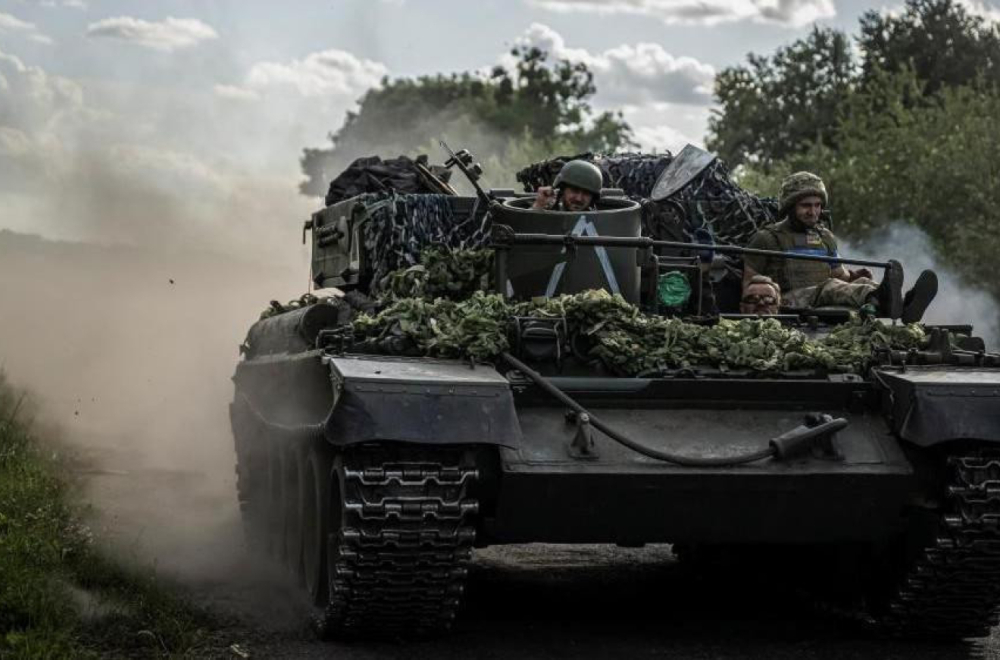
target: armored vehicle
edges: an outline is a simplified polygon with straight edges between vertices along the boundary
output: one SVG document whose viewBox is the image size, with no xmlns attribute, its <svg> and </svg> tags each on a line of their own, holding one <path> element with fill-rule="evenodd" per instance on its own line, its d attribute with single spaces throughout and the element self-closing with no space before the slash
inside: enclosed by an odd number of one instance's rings
<svg viewBox="0 0 1000 660">
<path fill-rule="evenodd" d="M 669 543 L 695 557 L 722 548 L 767 548 L 769 553 L 836 558 L 836 599 L 885 634 L 956 639 L 987 634 L 1000 603 L 1000 360 L 963 324 L 924 327 L 920 344 L 902 348 L 885 343 L 857 371 L 779 364 L 750 369 L 728 363 L 667 365 L 625 375 L 596 358 L 567 315 L 511 315 L 503 344 L 487 359 L 425 357 L 388 336 L 359 345 L 344 340 L 343 328 L 380 306 L 376 294 L 394 266 L 413 267 L 415 251 L 432 245 L 493 250 L 488 290 L 511 303 L 602 289 L 654 319 L 677 312 L 698 317 L 698 304 L 679 311 L 658 299 L 657 282 L 667 271 L 684 274 L 698 298 L 699 250 L 739 253 L 740 247 L 661 240 L 643 234 L 643 202 L 605 189 L 596 208 L 576 213 L 532 209 L 532 196 L 496 190 L 474 196 L 365 194 L 326 207 L 310 218 L 314 295 L 291 307 L 277 305 L 250 329 L 236 373 L 231 416 L 236 445 L 239 500 L 250 542 L 284 562 L 315 603 L 323 635 L 360 637 L 434 634 L 453 626 L 474 548 L 525 542 L 622 544 Z M 819 338 L 854 320 L 846 310 L 787 310 L 767 326 Z M 706 331 L 741 320 L 723 310 L 721 316 L 695 318 Z M 470 156 L 460 151 L 449 163 L 476 176 Z M 671 170 L 665 183 L 677 189 L 677 172 Z"/>
</svg>

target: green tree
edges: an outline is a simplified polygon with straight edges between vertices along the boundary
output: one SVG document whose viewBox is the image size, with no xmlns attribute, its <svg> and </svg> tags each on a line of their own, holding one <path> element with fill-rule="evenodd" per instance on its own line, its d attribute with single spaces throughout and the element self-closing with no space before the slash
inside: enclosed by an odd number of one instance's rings
<svg viewBox="0 0 1000 660">
<path fill-rule="evenodd" d="M 589 101 L 595 92 L 592 74 L 584 64 L 560 60 L 550 64 L 547 52 L 534 47 L 513 49 L 516 62 L 511 69 L 497 65 L 487 77 L 468 73 L 390 80 L 385 78 L 379 88 L 368 91 L 360 100 L 358 110 L 348 112 L 342 127 L 330 135 L 330 147 L 303 150 L 302 168 L 308 179 L 300 186 L 303 194 L 324 195 L 328 182 L 356 157 L 367 155 L 395 156 L 436 149 L 436 140 L 445 138 L 454 146 L 463 146 L 494 167 L 517 155 L 543 155 L 554 152 L 613 151 L 632 145 L 631 129 L 619 113 L 593 114 Z"/>
<path fill-rule="evenodd" d="M 753 162 L 767 170 L 772 161 L 783 159 L 817 142 L 833 146 L 838 115 L 854 84 L 856 67 L 847 35 L 836 30 L 814 27 L 809 36 L 779 50 L 770 58 L 749 54 L 747 64 L 723 69 L 715 79 L 715 95 L 720 107 L 710 119 L 707 146 L 718 153 L 732 166 Z"/>
<path fill-rule="evenodd" d="M 838 127 L 838 145 L 835 150 L 818 142 L 802 153 L 776 164 L 771 175 L 750 168 L 740 183 L 772 195 L 783 173 L 804 169 L 820 173 L 828 186 L 837 232 L 860 240 L 895 223 L 912 224 L 925 232 L 944 261 L 967 280 L 1000 296 L 1000 284 L 995 275 L 995 263 L 1000 247 L 1000 158 L 1000 93 L 977 86 L 948 87 L 919 104 L 909 102 L 924 84 L 911 68 L 895 74 L 874 71 L 871 85 L 852 96 L 850 109 Z"/>
<path fill-rule="evenodd" d="M 1000 82 L 1000 34 L 995 24 L 988 24 L 979 16 L 970 15 L 964 6 L 953 0 L 907 0 L 904 11 L 894 14 L 869 11 L 860 20 L 859 48 L 863 54 L 862 81 L 870 84 L 880 71 L 896 73 L 912 68 L 927 94 L 932 94 L 944 87 L 954 87 L 985 81 L 995 85 Z"/>
<path fill-rule="evenodd" d="M 919 104 L 942 89 L 969 85 L 1000 86 L 1000 33 L 997 26 L 969 13 L 957 0 L 907 0 L 904 11 L 897 14 L 869 12 L 860 19 L 860 34 L 856 39 L 862 56 L 858 62 L 852 56 L 849 38 L 839 31 L 814 28 L 808 36 L 778 50 L 771 56 L 749 55 L 746 64 L 720 70 L 715 81 L 715 96 L 721 107 L 710 120 L 707 144 L 732 165 L 749 163 L 766 172 L 775 163 L 818 144 L 837 149 L 839 117 L 857 106 L 849 100 L 853 92 L 880 85 L 882 72 L 896 74 L 912 70 L 918 83 L 905 98 L 906 104 Z M 864 111 L 879 110 L 874 105 Z"/>
</svg>

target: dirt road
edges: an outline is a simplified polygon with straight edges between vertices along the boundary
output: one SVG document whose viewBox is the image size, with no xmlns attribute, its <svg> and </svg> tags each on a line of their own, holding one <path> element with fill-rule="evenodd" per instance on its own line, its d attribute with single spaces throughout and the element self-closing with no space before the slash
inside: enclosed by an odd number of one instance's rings
<svg viewBox="0 0 1000 660">
<path fill-rule="evenodd" d="M 467 605 L 451 637 L 409 644 L 321 643 L 314 640 L 305 624 L 310 610 L 279 568 L 245 552 L 230 480 L 189 471 L 113 468 L 114 460 L 105 455 L 100 470 L 86 476 L 89 494 L 97 508 L 97 523 L 129 555 L 155 562 L 161 571 L 178 577 L 201 603 L 235 618 L 234 628 L 224 631 L 224 643 L 209 657 L 239 657 L 226 650 L 227 644 L 238 644 L 254 658 L 338 658 L 344 660 L 384 658 L 630 658 L 667 657 L 675 659 L 821 659 L 832 658 L 927 659 L 1000 658 L 1000 638 L 996 633 L 987 640 L 958 645 L 916 644 L 870 639 L 842 622 L 813 610 L 806 599 L 765 574 L 721 583 L 698 578 L 673 558 L 668 545 L 631 549 L 603 546 L 518 546 L 478 550 L 470 581 Z"/>
</svg>

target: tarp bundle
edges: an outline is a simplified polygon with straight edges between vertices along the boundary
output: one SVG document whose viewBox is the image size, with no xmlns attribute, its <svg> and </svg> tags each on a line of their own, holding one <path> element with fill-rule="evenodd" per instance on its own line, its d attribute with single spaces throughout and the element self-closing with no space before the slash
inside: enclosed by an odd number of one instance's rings
<svg viewBox="0 0 1000 660">
<path fill-rule="evenodd" d="M 417 168 L 418 162 L 435 176 L 445 182 L 449 179 L 451 172 L 443 167 L 428 165 L 426 156 L 419 156 L 415 161 L 403 155 L 395 159 L 383 160 L 377 156 L 357 158 L 341 174 L 331 181 L 325 200 L 327 206 L 361 194 L 394 191 L 398 193 L 413 194 L 439 193 L 439 190 L 428 185 L 426 178 Z"/>
<path fill-rule="evenodd" d="M 372 271 L 370 290 L 373 295 L 385 291 L 389 284 L 389 274 L 395 271 L 419 264 L 422 250 L 433 247 L 461 250 L 482 248 L 489 242 L 490 224 L 482 209 L 475 205 L 468 213 L 456 214 L 454 207 L 457 198 L 447 195 L 397 195 L 389 193 L 364 195 L 358 200 L 371 210 L 363 228 L 363 247 L 366 262 Z"/>
<path fill-rule="evenodd" d="M 707 227 L 718 242 L 746 246 L 758 228 L 777 222 L 778 200 L 753 195 L 733 182 L 727 167 L 718 157 L 686 185 L 667 199 L 656 203 L 646 210 L 646 230 L 649 235 L 667 240 L 696 240 L 695 231 Z M 629 197 L 646 200 L 650 197 L 656 181 L 675 158 L 669 151 L 662 154 L 625 153 L 609 155 L 581 154 L 556 158 L 532 164 L 517 172 L 517 180 L 530 192 L 552 184 L 564 163 L 575 159 L 589 160 L 601 167 L 605 187 L 622 189 Z M 682 235 L 676 232 L 682 227 Z"/>
<path fill-rule="evenodd" d="M 635 198 L 648 198 L 657 179 L 673 158 L 669 151 L 659 154 L 623 153 L 608 155 L 597 155 L 589 153 L 560 157 L 532 164 L 516 173 L 516 178 L 528 192 L 534 191 L 543 186 L 551 186 L 563 165 L 570 160 L 585 160 L 595 163 L 602 170 L 605 188 L 621 188 L 627 196 Z"/>
<path fill-rule="evenodd" d="M 635 198 L 648 198 L 656 181 L 673 159 L 672 155 L 669 151 L 661 154 L 649 154 L 625 153 L 599 157 L 596 161 L 609 183 L 609 187 L 622 189 L 627 196 Z"/>
<path fill-rule="evenodd" d="M 717 242 L 744 246 L 748 244 L 757 230 L 778 221 L 778 203 L 776 199 L 759 197 L 748 192 L 732 181 L 728 169 L 720 159 L 716 158 L 686 185 L 668 198 L 656 203 L 646 230 L 656 238 L 672 236 L 665 226 L 683 226 L 689 240 L 694 238 L 694 231 L 701 227 L 708 227 Z"/>
</svg>

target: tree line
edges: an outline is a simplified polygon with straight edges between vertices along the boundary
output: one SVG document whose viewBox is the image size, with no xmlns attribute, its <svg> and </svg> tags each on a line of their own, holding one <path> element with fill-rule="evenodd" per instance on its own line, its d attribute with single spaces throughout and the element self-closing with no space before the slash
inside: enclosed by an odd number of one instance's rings
<svg viewBox="0 0 1000 660">
<path fill-rule="evenodd" d="M 1000 282 L 991 272 L 1000 247 L 1000 35 L 997 24 L 972 14 L 956 0 L 910 0 L 897 12 L 870 11 L 861 16 L 856 35 L 821 26 L 769 55 L 748 54 L 745 63 L 720 70 L 715 79 L 715 107 L 705 143 L 731 166 L 745 186 L 764 195 L 776 195 L 781 177 L 800 168 L 817 172 L 827 181 L 838 233 L 861 240 L 895 223 L 911 223 L 925 232 L 946 262 L 968 280 L 1000 296 Z M 384 79 L 378 88 L 367 91 L 324 147 L 303 150 L 304 194 L 324 195 L 328 182 L 358 155 L 439 154 L 438 138 L 466 147 L 482 158 L 490 185 L 512 185 L 511 174 L 527 164 L 553 156 L 593 151 L 607 153 L 635 147 L 632 130 L 619 112 L 594 113 L 590 102 L 596 90 L 592 72 L 582 63 L 550 59 L 547 53 L 533 46 L 512 49 L 510 61 L 487 72 Z"/>
<path fill-rule="evenodd" d="M 633 146 L 631 129 L 619 112 L 594 113 L 589 101 L 596 91 L 591 70 L 583 63 L 549 59 L 548 53 L 536 47 L 518 47 L 511 50 L 512 64 L 495 66 L 487 75 L 469 72 L 398 79 L 384 78 L 379 86 L 364 93 L 356 111 L 349 111 L 341 127 L 329 135 L 329 146 L 304 150 L 301 163 L 307 179 L 300 188 L 304 194 L 324 196 L 329 181 L 358 156 L 376 154 L 386 157 L 423 152 L 440 155 L 439 139 L 447 139 L 453 146 L 467 148 L 482 159 L 492 185 L 500 185 L 497 175 L 505 171 L 513 182 L 513 172 L 527 164 L 559 154 L 572 154 L 590 151 L 609 153 Z"/>
<path fill-rule="evenodd" d="M 997 25 L 971 13 L 954 0 L 908 0 L 901 12 L 864 14 L 853 37 L 837 30 L 814 27 L 809 34 L 767 56 L 749 55 L 745 63 L 719 71 L 714 85 L 718 107 L 710 121 L 707 145 L 737 169 L 745 186 L 774 195 L 783 175 L 803 168 L 818 173 L 827 181 L 838 232 L 862 240 L 898 222 L 914 225 L 927 234 L 940 257 L 968 281 L 1000 296 L 1000 282 L 992 272 L 1000 247 L 1000 32 Z"/>
</svg>

